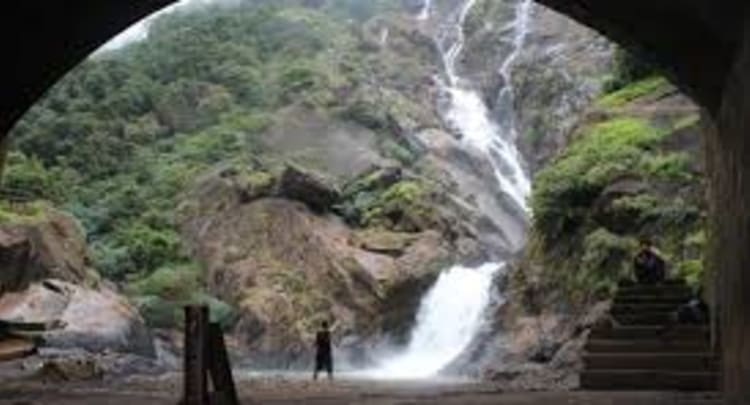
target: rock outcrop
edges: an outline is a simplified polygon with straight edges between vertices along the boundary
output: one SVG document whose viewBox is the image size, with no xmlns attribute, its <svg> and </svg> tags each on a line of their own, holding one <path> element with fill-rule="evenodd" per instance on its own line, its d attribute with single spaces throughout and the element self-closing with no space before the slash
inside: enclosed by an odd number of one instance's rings
<svg viewBox="0 0 750 405">
<path fill-rule="evenodd" d="M 340 197 L 340 192 L 334 184 L 329 180 L 324 178 L 321 174 L 315 173 L 292 164 L 287 164 L 282 173 L 279 185 L 278 194 L 286 198 L 303 202 L 314 211 L 321 212 L 331 207 Z"/>
<path fill-rule="evenodd" d="M 513 68 L 515 106 L 519 135 L 518 145 L 533 172 L 537 172 L 568 144 L 568 137 L 582 114 L 602 92 L 602 86 L 613 69 L 614 44 L 595 32 L 545 7 L 534 4 L 525 44 Z"/>
<path fill-rule="evenodd" d="M 154 350 L 149 332 L 137 311 L 126 299 L 102 283 L 98 275 L 90 266 L 88 250 L 82 229 L 74 219 L 67 215 L 47 207 L 34 205 L 35 215 L 27 217 L 18 217 L 16 222 L 0 225 L 0 254 L 3 266 L 0 296 L 0 319 L 8 321 L 55 324 L 56 328 L 44 334 L 42 346 L 61 348 L 77 348 L 95 352 L 114 351 L 153 356 Z"/>
<path fill-rule="evenodd" d="M 34 217 L 0 225 L 0 260 L 3 270 L 0 274 L 0 294 L 5 291 L 18 291 L 26 288 L 31 284 L 42 279 L 55 278 L 73 283 L 90 285 L 98 283 L 98 276 L 91 266 L 89 259 L 84 231 L 73 218 L 56 210 L 44 207 L 30 209 L 37 211 Z"/>
<path fill-rule="evenodd" d="M 265 197 L 243 203 L 227 179 L 213 177 L 204 180 L 208 183 L 223 182 L 224 186 L 199 186 L 187 205 L 194 207 L 182 211 L 182 232 L 194 256 L 204 264 L 209 291 L 238 308 L 240 320 L 234 330 L 244 342 L 257 366 L 281 367 L 307 364 L 310 340 L 317 325 L 323 319 L 333 320 L 337 336 L 347 337 L 343 350 L 360 348 L 373 338 L 387 336 L 401 342 L 408 336 L 422 294 L 432 283 L 441 269 L 457 260 L 459 253 L 445 234 L 436 230 L 413 232 L 396 232 L 380 228 L 356 229 L 333 214 L 320 214 L 302 202 L 280 197 Z"/>
<path fill-rule="evenodd" d="M 30 285 L 27 289 L 16 292 L 6 293 L 0 297 L 0 319 L 29 323 L 58 323 L 58 327 L 42 334 L 43 346 L 64 349 L 82 349 L 92 352 L 113 352 L 130 353 L 151 357 L 155 354 L 150 334 L 137 311 L 126 299 L 105 287 L 89 288 L 57 280 L 48 279 Z"/>
</svg>

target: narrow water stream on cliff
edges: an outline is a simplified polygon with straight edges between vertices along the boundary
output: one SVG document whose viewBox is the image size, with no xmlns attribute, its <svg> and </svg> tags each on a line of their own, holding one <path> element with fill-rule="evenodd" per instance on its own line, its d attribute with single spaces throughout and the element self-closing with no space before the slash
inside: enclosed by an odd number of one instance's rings
<svg viewBox="0 0 750 405">
<path fill-rule="evenodd" d="M 464 24 L 476 0 L 466 0 L 456 14 L 454 22 L 438 33 L 437 42 L 442 53 L 445 75 L 438 80 L 448 102 L 442 118 L 459 134 L 465 147 L 479 149 L 491 163 L 501 189 L 523 211 L 527 211 L 527 200 L 531 187 L 530 180 L 523 168 L 522 158 L 515 145 L 517 133 L 515 119 L 512 108 L 513 98 L 511 67 L 522 49 L 528 30 L 531 0 L 520 0 L 516 7 L 512 30 L 512 50 L 498 70 L 505 84 L 499 93 L 498 108 L 504 110 L 493 116 L 476 88 L 458 73 L 460 58 L 465 45 Z M 392 378 L 425 378 L 435 376 L 464 352 L 482 328 L 491 303 L 493 282 L 505 269 L 505 263 L 486 263 L 474 268 L 455 266 L 444 271 L 422 300 L 408 346 L 402 353 L 384 360 L 371 374 L 377 377 Z M 427 0 L 417 19 L 425 20 L 431 18 L 431 2 Z"/>
</svg>

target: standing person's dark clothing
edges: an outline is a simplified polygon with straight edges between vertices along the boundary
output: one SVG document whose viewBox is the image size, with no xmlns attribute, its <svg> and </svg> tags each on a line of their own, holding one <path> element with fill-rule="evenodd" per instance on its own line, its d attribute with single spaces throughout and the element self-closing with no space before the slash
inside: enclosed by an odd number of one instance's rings
<svg viewBox="0 0 750 405">
<path fill-rule="evenodd" d="M 316 334 L 316 353 L 315 362 L 314 379 L 317 379 L 319 371 L 325 370 L 327 372 L 329 379 L 333 379 L 333 362 L 331 344 L 331 334 L 327 322 L 322 322 L 321 329 Z"/>
<path fill-rule="evenodd" d="M 642 242 L 641 249 L 634 259 L 634 268 L 637 281 L 642 284 L 655 284 L 663 282 L 666 276 L 666 265 L 664 260 L 654 250 L 650 243 L 646 242 Z"/>
</svg>

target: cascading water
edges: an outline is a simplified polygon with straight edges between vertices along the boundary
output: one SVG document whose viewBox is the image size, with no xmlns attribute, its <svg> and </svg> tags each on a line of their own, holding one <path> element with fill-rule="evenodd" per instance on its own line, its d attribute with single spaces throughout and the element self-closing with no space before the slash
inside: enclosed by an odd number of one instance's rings
<svg viewBox="0 0 750 405">
<path fill-rule="evenodd" d="M 487 309 L 491 302 L 491 289 L 494 278 L 505 269 L 504 263 L 487 263 L 475 268 L 455 266 L 443 272 L 422 301 L 417 316 L 417 323 L 411 334 L 410 343 L 402 354 L 388 358 L 371 375 L 392 378 L 424 378 L 434 376 L 459 356 L 470 344 L 482 327 Z M 492 164 L 501 189 L 523 210 L 527 209 L 526 201 L 530 191 L 530 182 L 523 168 L 521 155 L 515 146 L 516 131 L 512 113 L 503 114 L 504 119 L 500 122 L 494 121 L 477 90 L 472 88 L 469 82 L 460 77 L 457 72 L 457 62 L 463 50 L 465 41 L 463 29 L 464 23 L 476 0 L 468 0 L 462 5 L 452 32 L 441 33 L 438 42 L 442 51 L 445 70 L 445 79 L 440 81 L 443 93 L 451 100 L 444 116 L 445 121 L 459 132 L 466 147 L 479 149 Z M 514 24 L 513 50 L 504 62 L 499 72 L 502 76 L 506 85 L 499 95 L 503 107 L 511 111 L 513 94 L 511 83 L 511 66 L 522 48 L 527 33 L 531 0 L 521 0 L 517 6 Z M 430 15 L 430 1 L 426 1 L 424 9 L 418 18 L 428 19 Z"/>
<path fill-rule="evenodd" d="M 488 263 L 476 268 L 456 266 L 442 273 L 434 286 L 423 298 L 417 317 L 417 323 L 406 351 L 402 354 L 386 360 L 382 366 L 375 371 L 374 375 L 389 378 L 423 378 L 435 375 L 449 362 L 459 356 L 470 343 L 482 321 L 485 309 L 491 301 L 490 290 L 494 275 L 500 270 L 500 264 Z"/>
<path fill-rule="evenodd" d="M 424 2 L 421 10 L 418 16 L 417 17 L 418 20 L 423 21 L 428 20 L 430 17 L 431 10 L 432 4 L 432 0 L 424 0 Z"/>
<path fill-rule="evenodd" d="M 522 158 L 515 145 L 517 135 L 513 105 L 513 93 L 511 71 L 512 66 L 522 49 L 528 30 L 531 0 L 521 0 L 516 7 L 516 14 L 513 24 L 513 49 L 503 63 L 499 71 L 505 84 L 499 93 L 498 106 L 500 119 L 494 120 L 478 91 L 474 89 L 456 73 L 457 60 L 463 49 L 465 41 L 463 30 L 464 22 L 476 0 L 467 0 L 459 16 L 459 22 L 454 42 L 443 53 L 447 80 L 441 81 L 444 92 L 449 96 L 450 106 L 445 114 L 446 121 L 463 136 L 463 140 L 471 146 L 477 148 L 487 155 L 492 163 L 497 180 L 503 192 L 510 196 L 518 206 L 527 209 L 526 201 L 531 189 L 531 184 L 521 164 Z"/>
</svg>

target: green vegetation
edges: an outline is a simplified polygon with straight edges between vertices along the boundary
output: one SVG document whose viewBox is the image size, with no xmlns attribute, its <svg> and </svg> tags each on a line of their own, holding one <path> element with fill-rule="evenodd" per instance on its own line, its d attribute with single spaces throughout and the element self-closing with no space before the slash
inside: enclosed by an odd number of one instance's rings
<svg viewBox="0 0 750 405">
<path fill-rule="evenodd" d="M 636 100 L 642 97 L 671 89 L 669 82 L 663 76 L 654 76 L 649 78 L 643 79 L 611 93 L 599 100 L 597 104 L 602 107 L 611 108 L 621 107 L 632 101 Z"/>
<path fill-rule="evenodd" d="M 658 76 L 660 73 L 656 66 L 645 59 L 641 56 L 626 50 L 622 48 L 618 48 L 615 55 L 614 71 L 610 79 L 605 85 L 605 91 L 609 93 L 615 92 L 645 78 L 650 77 Z"/>
<path fill-rule="evenodd" d="M 386 1 L 335 0 L 322 3 L 306 0 L 253 0 L 234 7 L 208 7 L 200 12 L 178 12 L 158 18 L 152 25 L 148 40 L 95 56 L 80 65 L 51 90 L 11 132 L 16 146 L 9 157 L 4 186 L 21 190 L 64 207 L 82 221 L 94 252 L 95 266 L 107 278 L 127 285 L 155 325 L 174 324 L 175 312 L 173 304 L 190 300 L 202 294 L 201 284 L 184 274 L 201 273 L 184 250 L 174 214 L 186 190 L 203 174 L 221 165 L 250 168 L 242 186 L 252 195 L 266 195 L 276 181 L 263 167 L 288 157 L 273 156 L 262 141 L 269 128 L 285 118 L 282 113 L 291 106 L 314 110 L 325 116 L 343 118 L 375 130 L 384 155 L 410 165 L 416 154 L 397 139 L 405 124 L 431 109 L 418 94 L 403 95 L 393 89 L 417 82 L 427 70 L 421 63 L 431 63 L 432 44 L 418 43 L 409 27 L 392 26 L 391 40 L 402 45 L 382 54 L 372 40 L 380 36 L 380 27 L 371 21 L 403 7 L 397 2 Z M 368 221 L 411 207 L 373 197 L 383 208 L 384 215 L 368 214 Z M 19 214 L 1 206 L 0 220 L 16 220 Z M 189 296 L 171 297 L 167 285 L 180 286 Z M 376 102 L 362 102 L 363 93 Z M 366 203 L 363 213 L 372 209 Z"/>
<path fill-rule="evenodd" d="M 530 260 L 543 264 L 545 274 L 542 280 L 558 292 L 561 285 L 567 299 L 579 303 L 608 296 L 613 292 L 618 280 L 631 277 L 630 259 L 635 252 L 638 238 L 645 236 L 653 238 L 670 263 L 672 274 L 683 276 L 694 286 L 702 281 L 702 262 L 704 245 L 703 220 L 705 209 L 701 174 L 694 167 L 701 156 L 689 147 L 699 143 L 688 141 L 685 147 L 675 146 L 677 135 L 697 140 L 700 134 L 695 116 L 688 114 L 665 121 L 655 118 L 637 118 L 624 112 L 609 119 L 584 126 L 564 152 L 537 175 L 532 196 L 533 224 Z M 632 84 L 602 98 L 597 104 L 601 106 L 624 106 L 647 99 L 654 101 L 653 94 L 664 91 L 667 82 L 661 78 L 650 78 Z"/>
<path fill-rule="evenodd" d="M 219 323 L 225 328 L 231 327 L 236 318 L 236 313 L 229 305 L 204 293 L 199 269 L 195 266 L 182 266 L 180 267 L 162 267 L 146 277 L 130 284 L 126 292 L 133 297 L 147 322 L 152 326 L 166 328 L 181 326 L 183 321 L 183 309 L 186 304 L 204 304 L 209 306 L 211 320 Z"/>
<path fill-rule="evenodd" d="M 649 164 L 651 155 L 646 152 L 666 135 L 643 120 L 631 118 L 621 118 L 595 125 L 586 130 L 580 138 L 576 140 L 554 164 L 540 172 L 536 179 L 532 204 L 534 215 L 534 227 L 545 238 L 545 242 L 551 242 L 581 225 L 589 213 L 590 207 L 606 186 L 617 178 L 638 170 Z"/>
<path fill-rule="evenodd" d="M 404 181 L 393 185 L 368 205 L 364 212 L 363 219 L 364 224 L 368 226 L 382 226 L 400 231 L 419 231 L 429 228 L 433 219 L 432 205 L 428 198 L 429 191 L 424 184 L 414 181 Z"/>
</svg>

